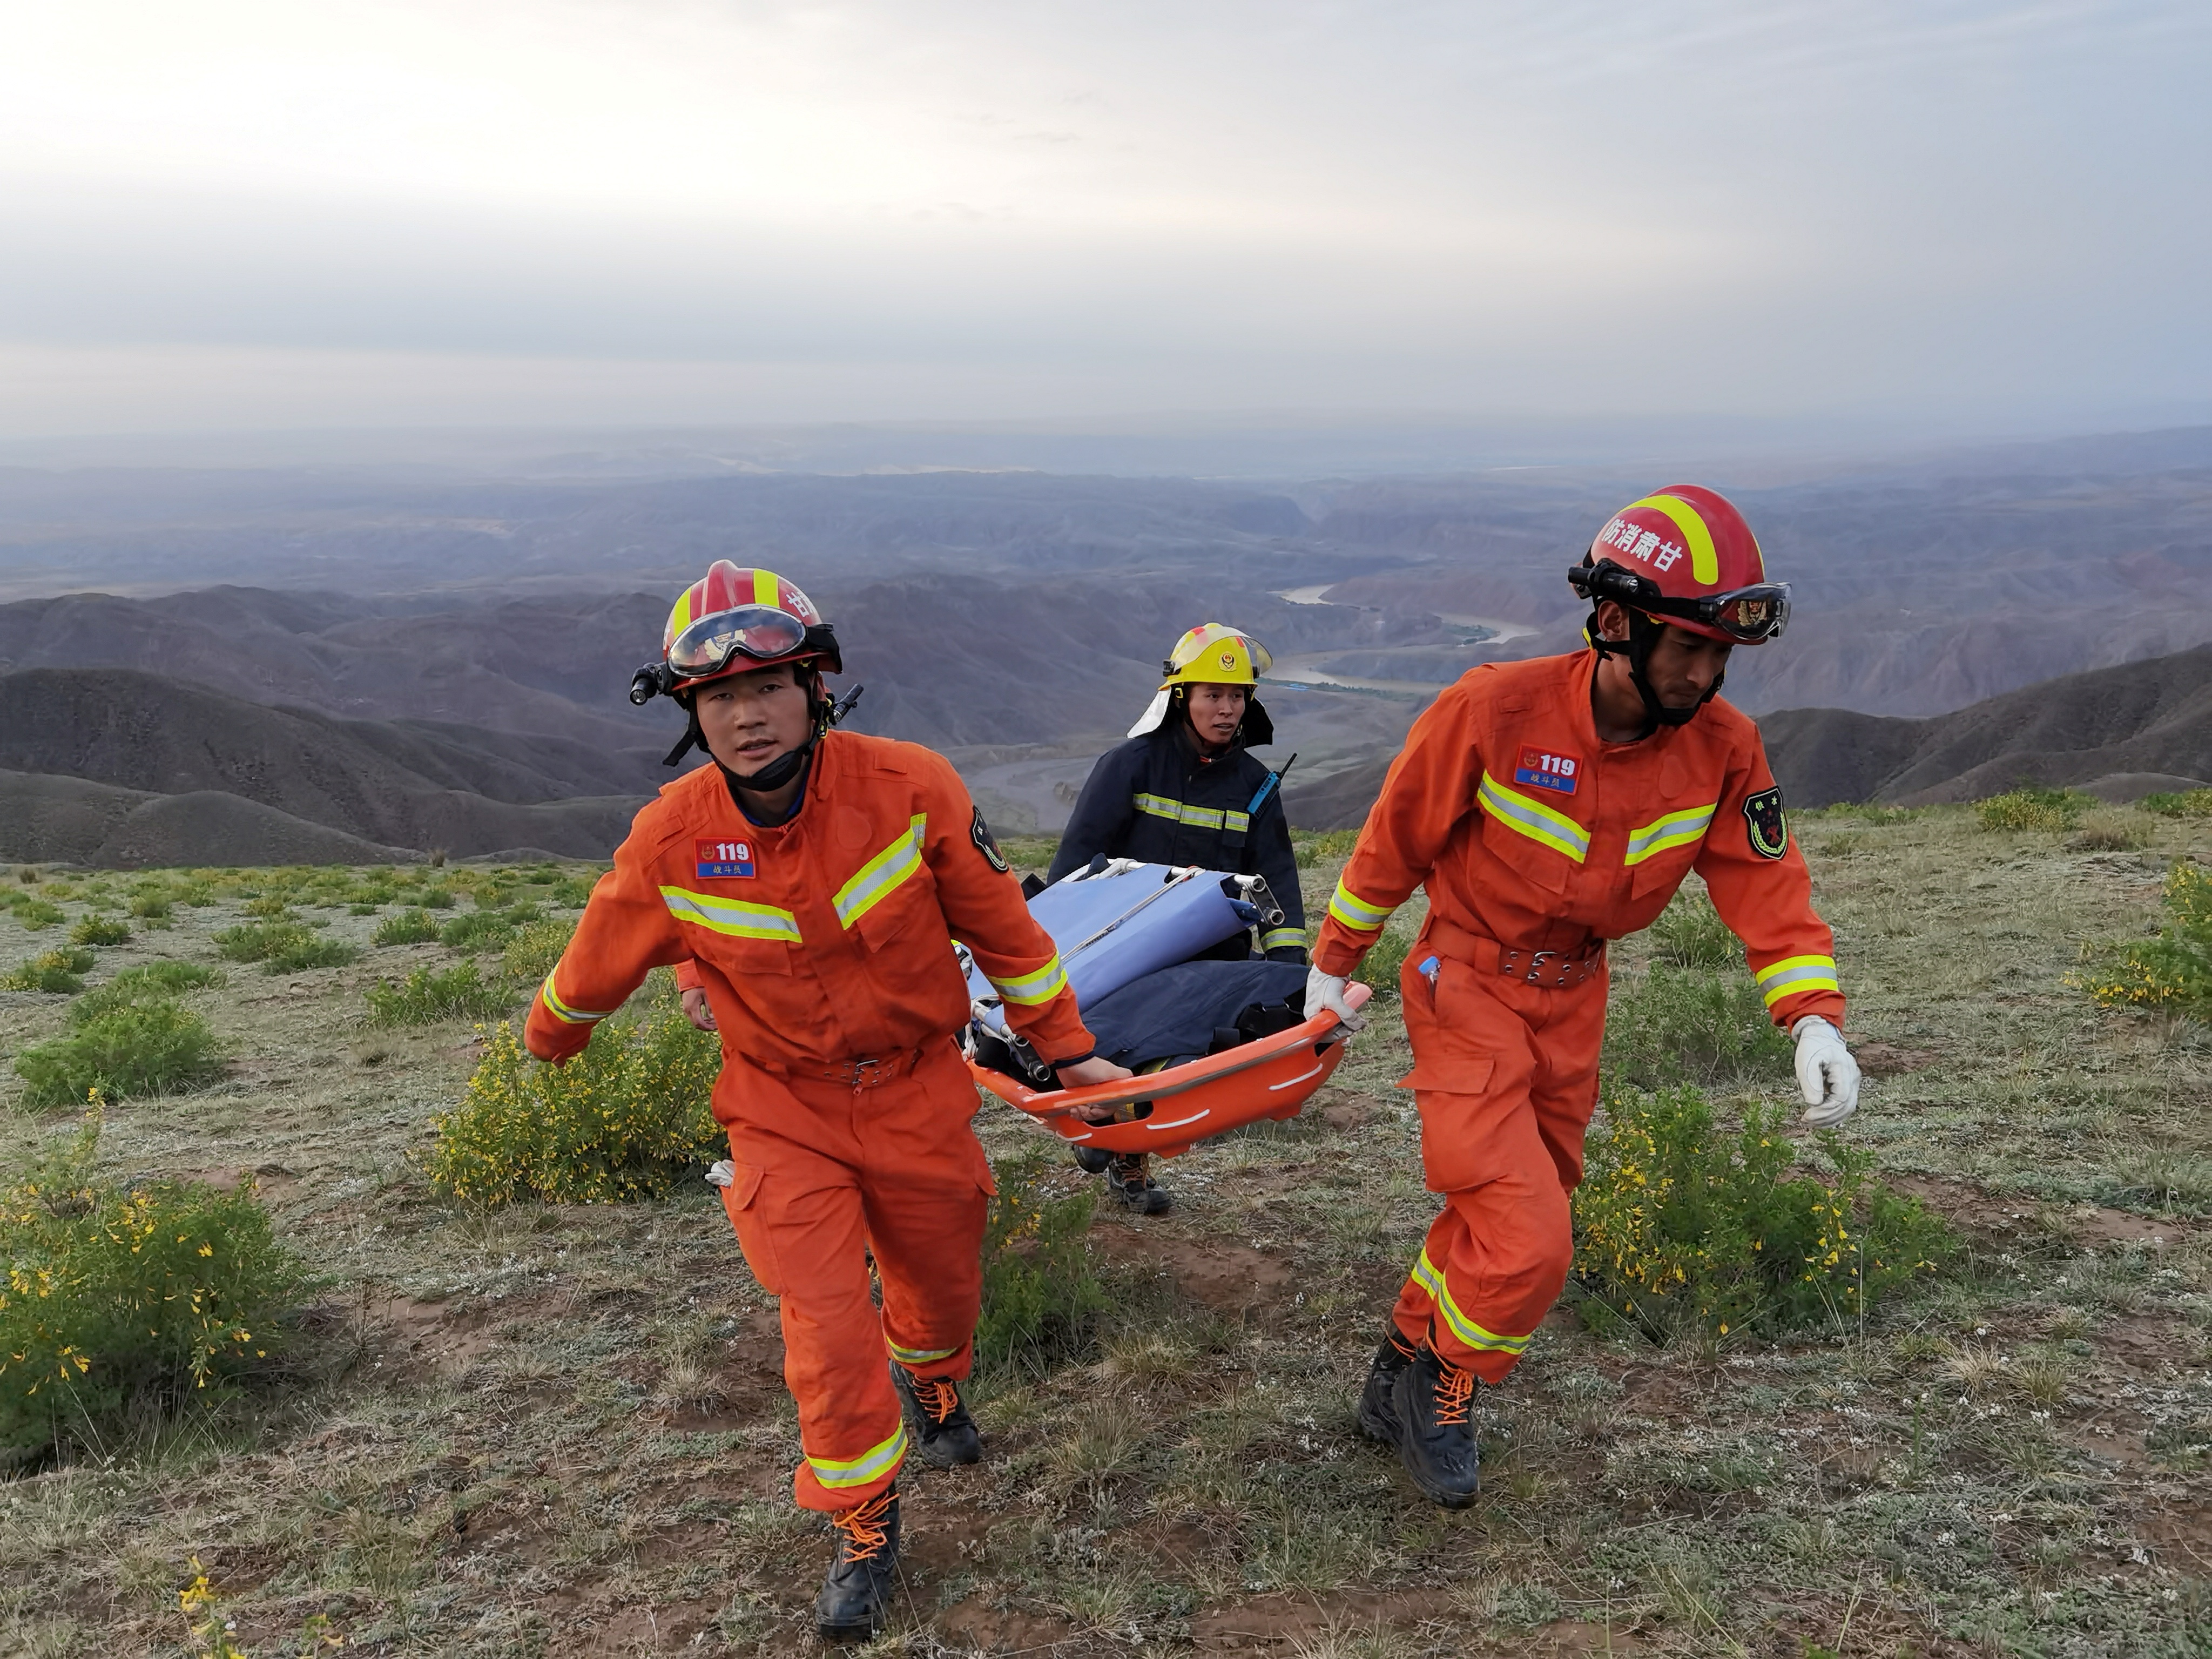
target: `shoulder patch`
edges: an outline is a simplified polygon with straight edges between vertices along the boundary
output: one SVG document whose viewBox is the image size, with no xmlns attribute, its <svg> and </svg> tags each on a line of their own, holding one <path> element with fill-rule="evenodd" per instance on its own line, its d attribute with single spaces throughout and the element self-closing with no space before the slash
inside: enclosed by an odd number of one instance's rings
<svg viewBox="0 0 2212 1659">
<path fill-rule="evenodd" d="M 1758 855 L 1769 860 L 1783 859 L 1788 848 L 1788 829 L 1784 807 L 1782 791 L 1778 785 L 1747 797 L 1742 810 L 1747 821 L 1749 846 Z"/>
<path fill-rule="evenodd" d="M 1011 873 L 1011 865 L 996 844 L 980 806 L 974 809 L 971 824 L 971 838 L 980 852 L 994 870 L 1002 874 Z"/>
</svg>

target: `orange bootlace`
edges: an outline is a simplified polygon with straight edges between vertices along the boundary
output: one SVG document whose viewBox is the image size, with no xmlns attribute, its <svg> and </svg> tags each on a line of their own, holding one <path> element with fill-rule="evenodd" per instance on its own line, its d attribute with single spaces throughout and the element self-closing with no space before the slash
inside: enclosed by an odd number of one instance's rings
<svg viewBox="0 0 2212 1659">
<path fill-rule="evenodd" d="M 942 1379 L 917 1379 L 913 1382 L 916 1400 L 935 1421 L 941 1424 L 948 1419 L 959 1403 L 957 1389 L 951 1382 Z"/>
<path fill-rule="evenodd" d="M 1436 1419 L 1438 1424 L 1467 1425 L 1478 1379 L 1472 1371 L 1458 1368 L 1439 1359 L 1440 1374 L 1437 1389 L 1437 1407 Z"/>
<path fill-rule="evenodd" d="M 860 1561 L 872 1559 L 888 1545 L 888 1529 L 884 1521 L 894 1496 L 888 1490 L 872 1499 L 831 1516 L 832 1524 L 844 1537 L 843 1558 L 848 1561 Z"/>
</svg>

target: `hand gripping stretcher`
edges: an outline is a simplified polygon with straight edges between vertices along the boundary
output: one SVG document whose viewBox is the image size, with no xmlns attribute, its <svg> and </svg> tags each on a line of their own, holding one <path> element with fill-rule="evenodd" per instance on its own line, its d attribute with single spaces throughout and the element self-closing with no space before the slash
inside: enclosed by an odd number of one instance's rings
<svg viewBox="0 0 2212 1659">
<path fill-rule="evenodd" d="M 998 994 L 962 949 L 971 999 L 971 1023 L 963 1045 L 972 1073 L 980 1085 L 1073 1141 L 1116 1152 L 1182 1153 L 1194 1143 L 1262 1118 L 1281 1120 L 1295 1115 L 1340 1064 L 1348 1034 L 1330 1013 L 1219 1052 L 1112 1083 L 1064 1091 L 1050 1088 L 1051 1073 L 1007 1024 Z M 1120 860 L 1101 860 L 1034 895 L 1030 911 L 1053 938 L 1079 1004 L 1085 1006 L 1147 975 L 1193 958 L 1249 927 L 1280 926 L 1283 915 L 1262 878 Z M 981 1062 L 978 1050 L 992 1038 L 1012 1052 L 1026 1080 Z M 1113 1122 L 1091 1123 L 1077 1114 L 1101 1107 L 1114 1108 Z M 1356 1009 L 1370 994 L 1365 986 L 1353 985 L 1346 1000 Z"/>
</svg>

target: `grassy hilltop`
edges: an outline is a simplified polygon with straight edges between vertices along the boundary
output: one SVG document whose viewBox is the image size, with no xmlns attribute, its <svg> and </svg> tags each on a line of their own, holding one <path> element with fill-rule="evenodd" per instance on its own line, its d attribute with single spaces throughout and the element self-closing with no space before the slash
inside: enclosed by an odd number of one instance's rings
<svg viewBox="0 0 2212 1659">
<path fill-rule="evenodd" d="M 978 1122 L 1000 1172 L 994 1364 L 973 1390 L 987 1463 L 908 1479 L 903 1595 L 884 1652 L 1695 1655 L 2197 1655 L 2212 1639 L 2212 1030 L 2168 1009 L 2105 1011 L 2087 994 L 2113 943 L 2153 933 L 2175 860 L 2212 860 L 2212 819 L 2030 799 L 2009 817 L 1960 808 L 1811 816 L 1797 824 L 1838 941 L 1868 1093 L 1835 1150 L 1875 1164 L 1852 1218 L 1927 1248 L 1866 1310 L 1827 1293 L 1731 1323 L 1590 1267 L 1507 1387 L 1481 1396 L 1486 1491 L 1470 1512 L 1437 1512 L 1355 1431 L 1350 1411 L 1381 1321 L 1429 1218 L 1394 998 L 1302 1118 L 1206 1144 L 1163 1172 L 1180 1206 L 1164 1221 L 1090 1216 L 1085 1251 L 1051 1242 L 1085 1224 L 1079 1179 L 1048 1138 L 994 1103 Z M 246 1262 L 270 1314 L 244 1341 L 216 1321 L 202 1351 L 216 1384 L 160 1413 L 125 1406 L 0 1473 L 0 1652 L 57 1656 L 385 1654 L 626 1656 L 805 1651 L 827 1536 L 787 1495 L 797 1443 L 772 1303 L 753 1285 L 674 1116 L 647 1126 L 651 1197 L 596 1204 L 464 1201 L 438 1188 L 432 1119 L 455 1108 L 544 967 L 593 872 L 544 867 L 13 875 L 0 914 L 0 968 L 28 988 L 0 993 L 0 1110 L 11 1242 L 78 1224 L 136 1188 L 180 1240 L 165 1272 Z M 1722 1136 L 1793 1094 L 1784 1047 L 1760 1036 L 1744 975 L 1692 901 L 1616 952 L 1608 1085 L 1617 1124 L 1681 1125 L 1683 1102 L 1709 1102 Z M 79 1135 L 78 1082 L 100 1066 L 108 1098 L 89 1164 L 27 1198 L 23 1172 Z M 1350 837 L 1304 842 L 1309 913 L 1318 914 Z M 1849 1188 L 1829 1152 L 1798 1140 L 1802 1191 Z M 645 993 L 645 1030 L 669 1015 L 662 987 Z"/>
</svg>

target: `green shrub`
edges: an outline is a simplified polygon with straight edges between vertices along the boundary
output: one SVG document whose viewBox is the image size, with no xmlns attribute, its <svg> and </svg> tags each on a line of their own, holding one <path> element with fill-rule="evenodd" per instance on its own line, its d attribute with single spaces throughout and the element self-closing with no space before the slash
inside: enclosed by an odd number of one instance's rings
<svg viewBox="0 0 2212 1659">
<path fill-rule="evenodd" d="M 514 937 L 515 927 L 506 916 L 499 912 L 478 909 L 456 918 L 439 929 L 440 943 L 458 950 L 491 950 L 502 948 Z"/>
<path fill-rule="evenodd" d="M 222 975 L 204 964 L 175 961 L 166 961 L 126 969 L 74 1002 L 68 1015 L 72 1024 L 80 1025 L 98 1016 L 123 1007 L 172 999 L 179 992 L 221 983 Z"/>
<path fill-rule="evenodd" d="M 982 1245 L 982 1304 L 975 1337 L 975 1359 L 986 1372 L 1042 1374 L 1082 1356 L 1092 1340 L 1097 1316 L 1107 1300 L 1087 1241 L 1095 1195 L 1086 1188 L 1060 1199 L 1051 1196 L 1044 1186 L 1054 1168 L 1049 1160 L 1032 1152 L 994 1166 L 998 1193 L 991 1201 Z"/>
<path fill-rule="evenodd" d="M 417 908 L 401 911 L 386 918 L 374 932 L 374 942 L 377 946 L 386 947 L 433 942 L 440 937 L 439 924 L 423 909 Z"/>
<path fill-rule="evenodd" d="M 166 925 L 173 920 L 173 902 L 166 896 L 141 896 L 132 898 L 129 906 L 129 914 L 135 918 L 158 925 Z"/>
<path fill-rule="evenodd" d="M 1732 1087 L 1790 1077 L 1794 1052 L 1790 1037 L 1775 1026 L 1755 983 L 1746 973 L 1721 974 L 1677 969 L 1660 962 L 1643 976 L 1616 981 L 1602 1049 L 1602 1068 L 1613 1086 L 1662 1088 L 1687 1084 L 1705 1087 Z"/>
<path fill-rule="evenodd" d="M 575 933 L 576 919 L 539 921 L 524 927 L 506 948 L 501 963 L 509 980 L 535 987 L 550 973 Z"/>
<path fill-rule="evenodd" d="M 242 908 L 245 915 L 250 917 L 275 921 L 288 921 L 294 919 L 290 907 L 291 893 L 280 891 L 264 894 L 248 900 Z"/>
<path fill-rule="evenodd" d="M 82 947 L 72 947 L 46 952 L 23 963 L 0 980 L 0 989 L 74 994 L 84 989 L 81 975 L 91 969 L 95 959 L 90 951 Z"/>
<path fill-rule="evenodd" d="M 132 936 L 131 928 L 122 921 L 88 915 L 71 930 L 71 941 L 82 945 L 112 946 L 127 942 Z"/>
<path fill-rule="evenodd" d="M 269 921 L 243 924 L 218 933 L 213 937 L 218 953 L 227 959 L 244 963 L 259 963 L 265 973 L 276 974 L 345 964 L 356 959 L 359 952 L 349 945 L 321 937 L 309 925 L 295 921 Z"/>
<path fill-rule="evenodd" d="M 1974 811 L 1982 829 L 1998 831 L 2071 830 L 2085 809 L 2094 802 L 2092 798 L 2074 790 L 2026 786 L 1975 803 Z"/>
<path fill-rule="evenodd" d="M 432 886 L 424 892 L 418 902 L 422 907 L 429 909 L 445 909 L 453 908 L 456 901 L 454 893 L 443 886 Z"/>
<path fill-rule="evenodd" d="M 2098 953 L 2102 959 L 2069 981 L 2105 1007 L 2130 1007 L 2178 1013 L 2212 1022 L 2212 870 L 2179 861 L 2170 871 L 2162 897 L 2170 919 L 2159 936 L 2126 943 Z"/>
<path fill-rule="evenodd" d="M 424 1025 L 455 1018 L 477 1019 L 492 1018 L 511 1010 L 516 996 L 504 982 L 483 981 L 472 957 L 442 973 L 419 967 L 399 982 L 381 981 L 364 992 L 372 1025 L 383 1027 Z"/>
<path fill-rule="evenodd" d="M 1825 1133 L 1818 1140 L 1832 1172 L 1796 1169 L 1797 1152 L 1783 1132 L 1784 1111 L 1752 1106 L 1735 1130 L 1717 1124 L 1705 1096 L 1688 1088 L 1657 1092 L 1611 1091 L 1586 1143 L 1587 1176 L 1573 1196 L 1577 1279 L 1587 1297 L 1585 1320 L 1598 1326 L 1625 1321 L 1659 1341 L 1698 1328 L 1720 1335 L 1747 1330 L 1769 1335 L 1857 1316 L 1887 1291 L 1935 1268 L 1948 1245 L 1942 1223 L 1919 1203 L 1869 1180 L 1873 1156 Z"/>
<path fill-rule="evenodd" d="M 1300 867 L 1312 867 L 1326 860 L 1348 857 L 1356 844 L 1359 831 L 1356 830 L 1339 830 L 1309 835 L 1293 836 L 1295 860 Z"/>
<path fill-rule="evenodd" d="M 205 1085 L 222 1074 L 218 1043 L 204 1020 L 169 1000 L 159 999 L 102 1009 L 74 1025 L 69 1035 L 23 1048 L 15 1058 L 15 1069 L 26 1082 L 24 1104 L 33 1109 L 49 1109 L 83 1103 L 94 1091 L 105 1098 L 119 1099 L 183 1091 Z"/>
<path fill-rule="evenodd" d="M 433 1185 L 459 1198 L 495 1205 L 531 1197 L 551 1202 L 594 1202 L 659 1196 L 726 1151 L 726 1138 L 708 1106 L 721 1059 L 718 1039 L 694 1029 L 678 1007 L 665 1005 L 643 1018 L 603 1022 L 586 1050 L 557 1069 L 528 1057 L 510 1024 L 503 1021 L 489 1034 L 485 1053 L 459 1107 L 431 1120 L 435 1140 L 425 1160 Z"/>
<path fill-rule="evenodd" d="M 1363 959 L 1357 975 L 1382 995 L 1395 996 L 1399 994 L 1401 971 L 1406 957 L 1414 943 L 1415 935 L 1398 927 L 1386 927 Z"/>
<path fill-rule="evenodd" d="M 596 874 L 561 878 L 548 889 L 544 896 L 548 904 L 557 908 L 580 908 L 586 903 L 599 879 Z"/>
<path fill-rule="evenodd" d="M 1720 969 L 1743 966 L 1745 957 L 1742 945 L 1721 919 L 1706 893 L 1680 891 L 1651 927 L 1654 960 L 1684 968 Z"/>
<path fill-rule="evenodd" d="M 17 922 L 28 931 L 40 931 L 65 921 L 65 914 L 57 905 L 41 899 L 33 899 L 27 902 L 15 904 L 11 908 Z"/>
<path fill-rule="evenodd" d="M 200 1182 L 164 1181 L 127 1187 L 94 1173 L 99 1126 L 95 1117 L 72 1139 L 52 1146 L 0 1193 L 0 1255 L 10 1267 L 0 1287 L 0 1449 L 20 1461 L 76 1447 L 106 1452 L 133 1421 L 219 1392 L 265 1364 L 279 1346 L 283 1319 L 305 1284 L 300 1264 L 277 1241 L 249 1181 L 228 1194 Z"/>
<path fill-rule="evenodd" d="M 2166 817 L 2185 818 L 2196 817 L 2212 817 L 2212 788 L 2202 788 L 2181 793 L 2155 793 L 2144 796 L 2140 804 L 2145 810 Z"/>
</svg>

